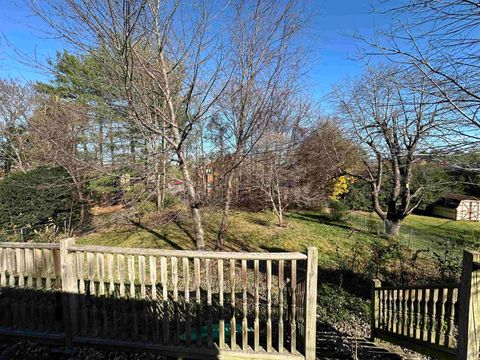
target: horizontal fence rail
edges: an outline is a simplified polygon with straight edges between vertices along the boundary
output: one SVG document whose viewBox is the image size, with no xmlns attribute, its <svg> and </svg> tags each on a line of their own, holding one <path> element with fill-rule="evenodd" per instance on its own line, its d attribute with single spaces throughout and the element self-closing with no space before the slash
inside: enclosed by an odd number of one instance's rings
<svg viewBox="0 0 480 360">
<path fill-rule="evenodd" d="M 0 283 L 2 290 L 0 297 L 1 310 L 0 333 L 14 333 L 25 329 L 32 335 L 40 333 L 51 338 L 62 338 L 68 345 L 85 344 L 120 346 L 131 348 L 150 348 L 177 354 L 182 353 L 196 357 L 222 353 L 263 354 L 267 356 L 285 356 L 314 359 L 314 335 L 306 338 L 306 324 L 316 312 L 317 249 L 309 249 L 308 257 L 301 253 L 242 253 L 166 250 L 76 245 L 73 239 L 65 239 L 59 244 L 0 243 Z M 308 298 L 309 292 L 315 291 L 315 302 Z"/>
</svg>

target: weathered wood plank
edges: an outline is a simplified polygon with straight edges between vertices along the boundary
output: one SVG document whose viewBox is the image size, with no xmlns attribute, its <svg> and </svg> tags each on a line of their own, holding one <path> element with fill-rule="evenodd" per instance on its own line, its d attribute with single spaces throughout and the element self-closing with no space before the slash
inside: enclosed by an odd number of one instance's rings
<svg viewBox="0 0 480 360">
<path fill-rule="evenodd" d="M 168 287 L 167 283 L 168 275 L 167 261 L 166 257 L 160 257 L 161 273 L 162 292 L 163 310 L 163 340 L 164 344 L 167 344 L 170 336 L 169 331 L 169 320 L 168 297 Z"/>
<path fill-rule="evenodd" d="M 225 346 L 225 321 L 224 298 L 224 272 L 223 259 L 218 259 L 217 262 L 219 294 L 219 305 L 220 309 L 219 320 L 219 348 L 224 350 Z"/>
<path fill-rule="evenodd" d="M 207 292 L 207 347 L 212 349 L 213 343 L 213 324 L 212 315 L 213 317 L 212 310 L 212 285 L 211 260 L 206 258 L 205 263 L 205 273 Z"/>
<path fill-rule="evenodd" d="M 266 350 L 269 354 L 273 350 L 272 345 L 272 264 L 270 259 L 266 261 L 267 291 L 267 309 L 266 332 L 267 330 L 266 337 Z"/>
<path fill-rule="evenodd" d="M 141 331 L 142 341 L 145 342 L 148 340 L 148 313 L 146 303 L 146 260 L 145 256 L 140 255 L 138 258 L 138 276 L 140 284 L 141 313 L 140 318 L 141 316 Z"/>
<path fill-rule="evenodd" d="M 89 295 L 95 296 L 96 294 L 95 280 L 96 272 L 96 264 L 94 258 L 94 253 L 90 252 L 89 251 L 86 255 L 87 263 L 88 278 L 89 284 Z"/>
<path fill-rule="evenodd" d="M 463 264 L 462 279 L 459 300 L 459 309 L 461 309 L 459 314 L 458 337 L 458 344 L 457 359 L 468 360 L 478 359 L 480 348 L 480 337 L 477 335 L 480 334 L 480 295 L 480 271 L 479 267 L 480 261 L 480 253 L 464 251 L 463 256 Z"/>
<path fill-rule="evenodd" d="M 437 332 L 437 314 L 436 314 L 438 298 L 439 290 L 437 289 L 431 289 L 431 303 L 429 313 L 429 320 L 430 324 L 428 336 L 428 341 L 431 343 L 435 343 L 436 336 Z"/>
<path fill-rule="evenodd" d="M 16 242 L 0 242 L 0 248 L 25 249 L 60 249 L 60 245 L 59 244 L 49 243 L 36 243 Z"/>
<path fill-rule="evenodd" d="M 7 283 L 7 278 L 6 274 L 7 270 L 6 249 L 5 248 L 0 248 L 0 286 L 5 287 Z M 27 269 L 27 273 L 28 275 L 28 271 Z M 30 275 L 28 276 L 31 276 L 31 272 Z"/>
<path fill-rule="evenodd" d="M 69 249 L 76 241 L 72 238 L 68 239 L 62 239 L 60 243 L 61 275 L 62 281 L 63 314 L 65 327 L 65 338 L 66 346 L 72 346 L 74 337 L 77 333 L 78 326 L 77 321 L 77 299 L 76 295 L 78 291 L 75 259 L 73 255 L 69 253 Z"/>
<path fill-rule="evenodd" d="M 176 250 L 154 249 L 138 248 L 116 247 L 85 245 L 77 245 L 72 246 L 71 251 L 99 252 L 106 253 L 113 253 L 127 255 L 145 255 L 186 258 L 211 259 L 221 259 L 228 260 L 230 259 L 239 260 L 306 260 L 307 256 L 304 254 L 297 252 L 271 253 L 265 252 L 225 252 L 199 251 Z"/>
<path fill-rule="evenodd" d="M 174 326 L 173 341 L 176 346 L 180 343 L 180 319 L 179 310 L 180 312 L 179 304 L 178 275 L 178 259 L 175 257 L 171 257 L 171 269 L 172 283 L 173 291 L 172 295 L 173 305 Z"/>
<path fill-rule="evenodd" d="M 248 310 L 247 283 L 247 261 L 242 259 L 241 264 L 241 270 L 242 292 L 242 331 L 242 348 L 245 352 L 248 348 L 248 319 L 247 321 Z"/>
<path fill-rule="evenodd" d="M 195 321 L 196 325 L 196 344 L 199 348 L 202 344 L 202 340 L 201 331 L 202 324 L 201 303 L 201 277 L 200 258 L 194 258 L 194 282 L 196 297 L 196 302 L 195 307 L 196 313 L 195 317 L 196 317 Z"/>
<path fill-rule="evenodd" d="M 105 295 L 105 258 L 103 253 L 98 253 L 97 256 L 97 260 L 98 278 L 99 284 L 98 291 L 98 295 L 102 296 Z"/>
<path fill-rule="evenodd" d="M 259 267 L 259 260 L 254 260 L 254 295 L 255 309 L 254 332 L 254 351 L 260 351 L 260 332 L 259 334 L 260 329 L 259 316 L 260 312 L 259 289 L 260 278 Z"/>
<path fill-rule="evenodd" d="M 183 272 L 184 287 L 185 317 L 185 333 L 186 337 L 185 341 L 187 346 L 191 346 L 191 325 L 190 302 L 190 287 L 189 264 L 189 258 L 182 258 Z"/>
<path fill-rule="evenodd" d="M 305 319 L 305 360 L 316 360 L 316 325 L 317 303 L 318 272 L 318 251 L 316 247 L 309 247 L 307 251 L 308 256 L 307 265 L 307 280 L 306 284 L 307 288 L 306 290 Z"/>
<path fill-rule="evenodd" d="M 76 261 L 77 269 L 77 273 L 79 284 L 79 293 L 81 294 L 85 294 L 85 289 L 86 291 L 85 284 L 84 261 L 84 253 L 82 252 L 76 252 L 75 254 L 77 258 L 77 263 Z"/>
<path fill-rule="evenodd" d="M 291 304 L 290 325 L 291 331 L 290 338 L 291 344 L 290 353 L 296 353 L 297 349 L 296 338 L 297 327 L 296 320 L 296 311 L 297 313 L 296 304 L 296 298 L 297 276 L 297 261 L 292 259 L 291 264 Z"/>
<path fill-rule="evenodd" d="M 458 298 L 458 289 L 448 289 L 448 300 L 449 302 L 448 313 L 446 317 L 446 328 L 445 341 L 445 345 L 451 348 L 455 348 L 456 344 L 456 339 L 454 333 L 455 327 L 454 323 L 455 317 L 455 311 Z"/>
<path fill-rule="evenodd" d="M 159 319 L 158 321 L 159 314 L 157 300 L 157 258 L 154 256 L 149 256 L 149 267 L 150 281 L 151 291 L 152 307 L 153 339 L 155 343 L 159 341 Z"/>
<path fill-rule="evenodd" d="M 138 336 L 138 321 L 136 303 L 136 294 L 135 283 L 136 279 L 135 270 L 135 259 L 133 255 L 129 255 L 127 258 L 127 266 L 129 285 L 129 290 L 130 312 L 131 322 L 132 340 L 137 340 Z"/>
<path fill-rule="evenodd" d="M 126 301 L 126 288 L 125 284 L 126 274 L 125 259 L 124 255 L 120 254 L 117 257 L 117 267 L 119 283 L 120 308 L 120 314 L 119 318 L 120 326 L 119 325 L 120 331 L 120 337 L 125 340 L 127 336 L 127 328 L 129 327 L 128 320 Z"/>
<path fill-rule="evenodd" d="M 108 279 L 108 289 L 109 303 L 112 307 L 111 312 L 112 310 L 111 333 L 111 338 L 117 338 L 118 334 L 118 311 L 117 307 L 118 303 L 115 292 L 115 280 L 114 263 L 115 259 L 113 254 L 107 254 L 106 256 Z"/>
<path fill-rule="evenodd" d="M 113 296 L 115 292 L 115 282 L 114 261 L 114 255 L 112 254 L 107 254 L 106 259 L 107 263 L 108 283 L 109 284 L 108 289 L 108 295 Z"/>
<path fill-rule="evenodd" d="M 43 267 L 43 263 L 42 250 L 40 249 L 35 249 L 33 250 L 34 256 L 34 264 L 35 270 L 34 268 L 35 278 L 35 285 L 37 289 L 42 289 L 43 285 L 42 277 Z"/>
<path fill-rule="evenodd" d="M 279 310 L 278 315 L 279 313 L 278 332 L 278 352 L 283 354 L 284 348 L 284 291 L 285 286 L 284 279 L 284 271 L 285 265 L 284 260 L 280 260 L 278 270 L 278 280 L 279 302 Z"/>
<path fill-rule="evenodd" d="M 21 288 L 25 286 L 25 280 L 24 276 L 25 270 L 25 253 L 24 249 L 17 248 L 15 251 L 16 263 L 16 267 L 18 278 L 18 287 L 22 287 Z M 51 289 L 51 283 L 50 281 L 47 285 L 47 289 Z"/>
<path fill-rule="evenodd" d="M 230 350 L 236 350 L 236 306 L 235 299 L 236 301 L 235 290 L 235 282 L 236 278 L 235 269 L 236 265 L 235 263 L 235 259 L 230 259 L 230 306 L 231 310 L 230 329 Z"/>
<path fill-rule="evenodd" d="M 138 259 L 139 276 L 140 288 L 140 298 L 145 300 L 146 296 L 146 261 L 145 256 L 139 256 Z"/>
</svg>

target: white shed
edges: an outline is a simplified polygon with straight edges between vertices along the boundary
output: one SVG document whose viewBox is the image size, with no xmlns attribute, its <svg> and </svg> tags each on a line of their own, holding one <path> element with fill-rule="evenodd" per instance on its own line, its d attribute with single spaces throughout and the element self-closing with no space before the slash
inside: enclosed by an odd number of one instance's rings
<svg viewBox="0 0 480 360">
<path fill-rule="evenodd" d="M 480 200 L 474 197 L 460 194 L 447 194 L 432 205 L 432 214 L 437 216 L 455 220 L 480 221 Z"/>
</svg>

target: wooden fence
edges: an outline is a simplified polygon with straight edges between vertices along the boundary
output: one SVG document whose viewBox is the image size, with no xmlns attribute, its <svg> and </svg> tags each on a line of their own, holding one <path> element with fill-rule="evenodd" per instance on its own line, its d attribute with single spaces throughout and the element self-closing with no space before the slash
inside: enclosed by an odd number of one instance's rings
<svg viewBox="0 0 480 360">
<path fill-rule="evenodd" d="M 440 284 L 424 286 L 398 287 L 382 286 L 380 280 L 374 280 L 374 285 L 372 291 L 372 319 L 371 323 L 372 337 L 382 339 L 439 359 L 478 360 L 480 353 L 480 253 L 464 252 L 462 279 L 461 284 Z"/>
<path fill-rule="evenodd" d="M 82 345 L 93 345 L 157 351 L 176 357 L 199 358 L 293 358 L 313 360 L 315 356 L 315 332 L 317 277 L 317 248 L 309 248 L 307 255 L 300 253 L 243 253 L 182 251 L 76 245 L 74 239 L 65 239 L 59 244 L 0 243 L 0 335 L 35 337 L 69 346 Z"/>
</svg>

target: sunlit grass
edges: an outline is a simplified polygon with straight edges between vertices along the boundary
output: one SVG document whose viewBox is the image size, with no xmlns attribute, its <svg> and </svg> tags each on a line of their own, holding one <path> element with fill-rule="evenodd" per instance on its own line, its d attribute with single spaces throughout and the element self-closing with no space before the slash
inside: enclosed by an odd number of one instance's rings
<svg viewBox="0 0 480 360">
<path fill-rule="evenodd" d="M 325 213 L 305 211 L 292 212 L 288 214 L 286 227 L 277 226 L 273 214 L 267 211 L 261 212 L 233 211 L 230 218 L 225 249 L 232 251 L 306 251 L 307 246 L 317 246 L 319 253 L 319 265 L 329 268 L 337 268 L 342 260 L 353 255 L 366 259 L 370 255 L 371 245 L 390 241 L 375 233 L 374 229 L 381 230 L 382 224 L 376 215 L 362 212 L 352 212 L 346 221 L 332 222 Z M 167 249 L 195 249 L 192 237 L 192 228 L 187 214 L 182 214 L 181 219 L 160 226 L 150 223 L 142 227 L 131 225 L 117 225 L 79 238 L 77 243 L 109 246 L 162 248 Z M 402 245 L 415 251 L 419 249 L 435 251 L 441 251 L 447 246 L 459 253 L 463 248 L 475 250 L 480 236 L 480 223 L 459 221 L 416 215 L 411 215 L 405 220 L 399 240 Z M 221 214 L 212 210 L 204 210 L 203 214 L 207 249 L 214 249 Z"/>
</svg>

